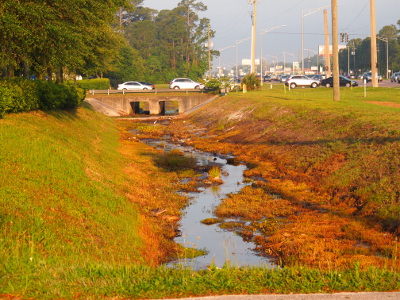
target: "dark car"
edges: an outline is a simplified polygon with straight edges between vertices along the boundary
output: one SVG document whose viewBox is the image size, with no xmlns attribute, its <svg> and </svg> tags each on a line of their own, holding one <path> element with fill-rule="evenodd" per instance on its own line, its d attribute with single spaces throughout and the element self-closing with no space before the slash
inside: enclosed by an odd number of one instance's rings
<svg viewBox="0 0 400 300">
<path fill-rule="evenodd" d="M 358 86 L 358 83 L 343 76 L 339 76 L 340 81 L 339 85 L 342 86 L 349 87 L 354 86 Z M 324 86 L 328 88 L 331 87 L 333 87 L 333 77 L 331 77 L 321 80 L 321 86 Z"/>
</svg>

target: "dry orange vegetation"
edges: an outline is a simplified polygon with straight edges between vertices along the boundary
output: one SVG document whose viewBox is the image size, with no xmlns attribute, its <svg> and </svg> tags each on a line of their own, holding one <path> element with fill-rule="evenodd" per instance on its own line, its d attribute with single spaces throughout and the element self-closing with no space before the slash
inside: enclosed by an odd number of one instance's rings
<svg viewBox="0 0 400 300">
<path fill-rule="evenodd" d="M 397 181 L 400 177 L 397 158 L 393 153 L 400 153 L 399 138 L 384 140 L 385 133 L 380 129 L 345 116 L 338 116 L 330 112 L 312 112 L 299 118 L 297 112 L 291 108 L 272 104 L 269 112 L 273 111 L 273 117 L 267 115 L 260 117 L 260 104 L 254 104 L 251 108 L 237 104 L 245 99 L 231 99 L 224 97 L 217 106 L 209 105 L 187 119 L 177 119 L 162 130 L 184 139 L 187 143 L 203 150 L 218 153 L 232 153 L 250 166 L 244 175 L 255 179 L 252 188 L 246 187 L 240 194 L 229 196 L 215 211 L 218 217 L 235 217 L 239 221 L 235 228 L 240 234 L 255 241 L 258 251 L 274 258 L 282 265 L 304 265 L 323 268 L 348 268 L 357 263 L 363 268 L 373 265 L 398 269 L 400 265 L 397 241 L 399 220 L 392 217 L 384 218 L 385 211 L 393 216 L 397 206 L 390 206 L 389 196 L 399 194 Z M 380 186 L 385 197 L 382 201 L 376 191 Z M 239 225 L 246 221 L 252 225 Z M 199 132 L 198 128 L 204 128 L 203 133 Z M 317 114 L 320 119 L 314 119 Z"/>
<path fill-rule="evenodd" d="M 127 165 L 124 171 L 132 179 L 125 188 L 126 195 L 133 203 L 138 204 L 141 223 L 140 234 L 145 245 L 142 251 L 143 257 L 149 265 L 154 266 L 164 263 L 176 255 L 179 249 L 172 239 L 176 236 L 177 222 L 181 214 L 181 210 L 186 204 L 186 198 L 175 193 L 165 182 L 174 182 L 178 178 L 172 173 L 167 173 L 163 174 L 150 162 L 161 154 L 132 138 L 132 134 L 128 133 L 125 126 L 120 123 L 120 129 L 121 153 L 126 157 L 131 158 L 131 164 Z M 139 167 L 142 163 L 153 167 L 145 169 Z M 132 184 L 136 188 L 131 188 Z"/>
</svg>

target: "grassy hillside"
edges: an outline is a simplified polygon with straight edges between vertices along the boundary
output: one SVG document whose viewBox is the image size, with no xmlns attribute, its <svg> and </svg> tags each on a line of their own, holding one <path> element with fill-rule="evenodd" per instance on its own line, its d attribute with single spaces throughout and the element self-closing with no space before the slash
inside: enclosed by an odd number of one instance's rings
<svg viewBox="0 0 400 300">
<path fill-rule="evenodd" d="M 81 107 L 77 111 L 45 113 L 41 111 L 7 115 L 0 122 L 0 235 L 0 293 L 29 295 L 41 299 L 46 295 L 54 295 L 49 298 L 70 296 L 85 288 L 79 285 L 79 278 L 91 268 L 105 271 L 117 267 L 141 265 L 156 265 L 168 258 L 172 242 L 161 237 L 169 231 L 153 225 L 149 220 L 148 213 L 152 206 L 165 205 L 157 199 L 171 199 L 176 203 L 169 208 L 170 213 L 179 214 L 179 205 L 184 205 L 185 199 L 172 190 L 170 184 L 173 180 L 168 174 L 158 174 L 152 162 L 151 150 L 142 144 L 132 141 L 119 132 L 114 121 L 85 107 Z"/>
</svg>

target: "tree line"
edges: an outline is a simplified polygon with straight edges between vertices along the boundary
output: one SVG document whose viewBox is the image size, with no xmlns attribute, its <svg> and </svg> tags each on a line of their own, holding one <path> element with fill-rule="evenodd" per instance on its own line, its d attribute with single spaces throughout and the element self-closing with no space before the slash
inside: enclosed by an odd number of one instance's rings
<svg viewBox="0 0 400 300">
<path fill-rule="evenodd" d="M 62 82 L 66 75 L 73 77 L 78 74 L 88 77 L 108 77 L 113 82 L 118 82 L 136 79 L 155 82 L 168 82 L 171 78 L 179 76 L 201 77 L 207 69 L 207 50 L 204 44 L 207 40 L 208 32 L 214 37 L 214 32 L 209 29 L 209 20 L 199 17 L 198 13 L 207 9 L 203 3 L 192 0 L 183 0 L 172 10 L 157 11 L 142 6 L 143 0 L 47 0 L 27 1 L 4 0 L 0 4 L 0 77 L 20 77 L 56 80 Z"/>
<path fill-rule="evenodd" d="M 157 11 L 143 6 L 143 0 L 38 0 L 34 1 L 12 0 L 3 0 L 0 5 L 0 77 L 34 77 L 40 79 L 54 79 L 61 82 L 68 74 L 72 78 L 79 74 L 85 77 L 105 77 L 110 79 L 112 86 L 124 81 L 136 79 L 156 83 L 168 82 L 173 77 L 184 77 L 201 78 L 208 68 L 208 50 L 206 45 L 209 37 L 213 38 L 215 33 L 210 27 L 210 19 L 200 18 L 199 14 L 207 9 L 206 5 L 195 0 L 181 0 L 174 9 Z M 397 25 L 386 25 L 378 32 L 378 67 L 381 74 L 386 74 L 386 47 L 388 47 L 389 67 L 392 71 L 400 71 L 400 19 Z M 340 52 L 340 67 L 343 73 L 350 69 L 354 74 L 370 70 L 370 37 L 350 39 L 347 44 L 348 48 Z M 218 51 L 212 51 L 212 56 L 218 55 Z"/>
<path fill-rule="evenodd" d="M 377 33 L 378 72 L 386 78 L 387 68 L 392 71 L 389 75 L 400 70 L 400 19 L 396 25 L 386 25 Z M 346 44 L 347 48 L 339 52 L 339 63 L 341 72 L 346 73 L 349 71 L 355 74 L 359 74 L 371 70 L 371 38 L 369 37 L 363 39 L 359 38 L 350 39 Z"/>
</svg>

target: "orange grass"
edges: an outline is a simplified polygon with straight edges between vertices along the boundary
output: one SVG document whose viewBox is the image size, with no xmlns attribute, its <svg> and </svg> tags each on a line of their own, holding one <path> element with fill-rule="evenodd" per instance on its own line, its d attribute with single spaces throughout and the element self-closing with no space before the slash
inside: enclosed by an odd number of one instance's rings
<svg viewBox="0 0 400 300">
<path fill-rule="evenodd" d="M 123 121 L 118 122 L 120 133 L 121 147 L 120 152 L 132 162 L 126 166 L 124 171 L 131 179 L 124 188 L 127 198 L 134 203 L 138 204 L 141 223 L 140 234 L 145 245 L 142 251 L 144 258 L 149 265 L 158 265 L 167 261 L 174 257 L 180 252 L 179 247 L 173 242 L 182 208 L 187 205 L 187 198 L 176 193 L 176 186 L 169 185 L 168 182 L 177 183 L 178 179 L 177 173 L 172 173 L 160 172 L 155 163 L 160 154 L 151 147 L 137 141 L 128 131 L 131 124 Z M 159 210 L 164 210 L 162 214 L 153 214 Z M 146 168 L 141 167 L 143 164 Z"/>
<path fill-rule="evenodd" d="M 358 262 L 361 268 L 372 266 L 388 267 L 399 270 L 399 252 L 394 234 L 384 230 L 379 220 L 370 216 L 376 215 L 377 206 L 371 201 L 367 202 L 368 189 L 355 189 L 350 176 L 347 185 L 343 178 L 334 178 L 346 169 L 355 170 L 359 167 L 365 168 L 372 178 L 377 175 L 372 171 L 381 169 L 372 150 L 369 157 L 367 148 L 363 155 L 371 164 L 362 161 L 360 166 L 354 165 L 356 156 L 360 155 L 354 145 L 345 146 L 345 139 L 348 134 L 362 135 L 364 130 L 368 130 L 369 126 L 364 124 L 353 125 L 351 118 L 339 118 L 340 124 L 357 129 L 349 132 L 335 130 L 332 124 L 335 115 L 328 111 L 318 113 L 327 121 L 317 122 L 305 115 L 309 120 L 301 122 L 294 117 L 287 123 L 278 120 L 279 116 L 285 117 L 298 114 L 291 107 L 277 106 L 272 120 L 251 118 L 259 108 L 257 103 L 225 97 L 217 106 L 208 106 L 193 115 L 189 120 L 173 122 L 167 130 L 174 135 L 187 139 L 193 146 L 212 153 L 235 154 L 237 161 L 245 161 L 250 167 L 244 175 L 256 178 L 253 188 L 247 187 L 236 195 L 229 195 L 215 211 L 218 216 L 225 218 L 236 217 L 239 225 L 242 220 L 252 220 L 251 225 L 234 227 L 244 236 L 252 237 L 255 232 L 254 239 L 260 252 L 271 256 L 284 265 L 305 265 L 326 269 L 351 267 Z M 200 127 L 207 123 L 208 132 L 201 135 L 190 134 L 197 123 Z M 318 136 L 327 138 L 327 142 L 312 142 L 302 144 L 301 140 L 313 141 Z M 387 149 L 382 148 L 380 154 L 387 159 Z M 344 186 L 338 186 L 342 179 Z M 286 144 L 283 140 L 292 141 Z M 280 126 L 273 124 L 281 122 Z M 329 141 L 340 140 L 335 143 Z"/>
<path fill-rule="evenodd" d="M 294 213 L 295 209 L 289 201 L 281 199 L 275 199 L 275 197 L 266 193 L 261 189 L 254 189 L 248 186 L 243 188 L 240 193 L 229 195 L 215 210 L 216 215 L 219 217 L 223 217 L 227 218 L 232 217 L 241 217 L 250 220 L 258 220 L 264 218 L 281 217 L 290 215 Z"/>
</svg>

